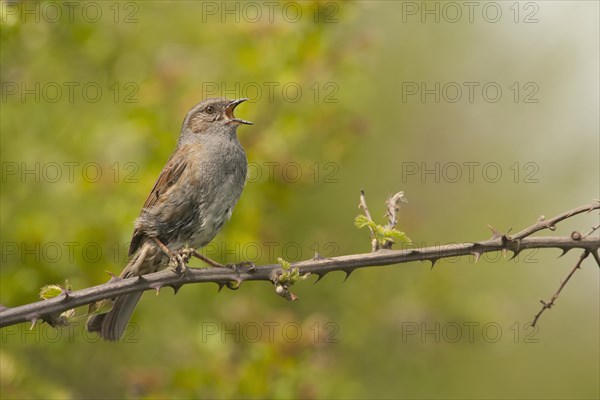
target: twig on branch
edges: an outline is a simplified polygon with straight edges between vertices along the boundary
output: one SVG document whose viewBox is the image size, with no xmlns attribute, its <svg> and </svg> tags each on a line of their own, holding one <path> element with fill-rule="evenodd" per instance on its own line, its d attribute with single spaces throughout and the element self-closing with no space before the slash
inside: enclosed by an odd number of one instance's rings
<svg viewBox="0 0 600 400">
<path fill-rule="evenodd" d="M 361 193 L 360 197 L 359 208 L 362 208 L 366 217 L 369 221 L 373 222 L 366 202 L 366 198 L 364 190 L 361 189 L 360 193 Z M 374 229 L 370 226 L 369 227 L 371 240 L 372 250 L 374 253 L 378 248 L 378 246 L 376 237 Z"/>
<path fill-rule="evenodd" d="M 544 312 L 554 306 L 555 302 L 558 298 L 561 292 L 576 271 L 581 268 L 581 265 L 584 259 L 590 254 L 592 255 L 599 267 L 600 267 L 600 258 L 598 254 L 598 248 L 594 249 L 588 249 L 584 250 L 576 264 L 566 277 L 561 283 L 559 287 L 552 297 L 549 302 L 540 299 L 542 306 L 540 310 L 535 316 L 531 324 L 532 327 L 535 327 L 539 319 Z M 591 228 L 589 232 L 584 235 L 576 231 L 571 233 L 571 238 L 574 240 L 581 240 L 587 238 L 594 232 L 599 229 L 600 225 Z"/>
<path fill-rule="evenodd" d="M 249 268 L 238 268 L 234 270 L 227 268 L 192 268 L 183 275 L 167 270 L 138 277 L 123 279 L 115 277 L 105 284 L 76 291 L 64 290 L 59 296 L 14 308 L 0 308 L 0 328 L 28 321 L 34 322 L 40 320 L 54 324 L 59 318 L 61 313 L 85 305 L 127 294 L 149 290 L 159 290 L 167 285 L 176 291 L 184 284 L 213 282 L 221 287 L 234 283 L 233 287 L 237 288 L 243 281 L 261 281 L 276 282 L 283 273 L 281 264 L 271 264 Z M 296 268 L 299 275 L 310 273 L 316 275 L 320 278 L 332 271 L 343 271 L 349 274 L 357 268 L 372 267 L 428 260 L 434 263 L 440 259 L 459 256 L 473 255 L 477 261 L 483 253 L 499 251 L 512 251 L 515 255 L 524 249 L 558 248 L 565 252 L 577 248 L 597 256 L 600 245 L 600 238 L 581 237 L 576 240 L 572 236 L 561 237 L 524 237 L 517 239 L 502 235 L 495 235 L 491 239 L 478 242 L 399 250 L 382 249 L 375 252 L 328 258 L 317 257 L 313 259 L 289 264 L 292 269 Z M 599 203 L 589 205 L 575 209 L 551 220 L 553 224 L 579 213 L 599 208 Z M 540 229 L 528 228 L 522 232 L 530 232 L 526 236 Z M 361 205 L 365 194 L 361 193 Z"/>
<path fill-rule="evenodd" d="M 360 229 L 366 226 L 370 229 L 371 244 L 373 252 L 383 249 L 391 249 L 394 244 L 398 241 L 408 243 L 412 240 L 404 233 L 394 228 L 397 223 L 397 214 L 400 204 L 407 202 L 403 192 L 399 192 L 389 197 L 386 201 L 386 215 L 388 219 L 388 223 L 384 226 L 378 224 L 374 222 L 368 209 L 365 195 L 363 190 L 361 190 L 359 208 L 363 209 L 365 215 L 358 215 L 355 219 L 355 226 Z"/>
<path fill-rule="evenodd" d="M 389 229 L 394 229 L 397 224 L 397 212 L 398 214 L 400 204 L 406 204 L 407 202 L 403 191 L 401 191 L 389 197 L 386 202 L 386 215 L 388 219 L 388 223 L 386 227 Z"/>
<path fill-rule="evenodd" d="M 546 309 L 550 309 L 554 305 L 555 301 L 559 296 L 561 292 L 576 271 L 576 270 L 581 268 L 581 264 L 585 258 L 589 255 L 590 251 L 585 250 L 582 254 L 577 262 L 573 268 L 567 276 L 561 283 L 558 289 L 554 294 L 549 302 L 545 302 L 544 300 L 539 300 L 542 304 L 542 308 L 540 310 L 535 316 L 531 324 L 532 327 L 535 327 L 540 317 Z"/>
<path fill-rule="evenodd" d="M 397 224 L 397 215 L 399 208 L 401 204 L 406 204 L 407 200 L 404 195 L 404 191 L 401 191 L 389 197 L 386 201 L 386 215 L 388 219 L 388 223 L 386 227 L 389 231 L 394 230 Z M 392 240 L 388 240 L 380 247 L 386 249 L 391 249 L 394 243 Z"/>
<path fill-rule="evenodd" d="M 592 228 L 589 232 L 584 235 L 584 237 L 590 236 L 592 233 L 599 229 L 600 229 L 600 225 L 599 225 L 592 227 Z"/>
<path fill-rule="evenodd" d="M 521 239 L 526 237 L 538 231 L 546 229 L 553 231 L 556 229 L 556 224 L 559 222 L 581 213 L 588 213 L 595 209 L 598 209 L 600 205 L 600 201 L 596 201 L 591 204 L 579 207 L 563 213 L 553 218 L 546 220 L 543 215 L 539 217 L 537 223 L 511 236 L 512 239 Z"/>
</svg>

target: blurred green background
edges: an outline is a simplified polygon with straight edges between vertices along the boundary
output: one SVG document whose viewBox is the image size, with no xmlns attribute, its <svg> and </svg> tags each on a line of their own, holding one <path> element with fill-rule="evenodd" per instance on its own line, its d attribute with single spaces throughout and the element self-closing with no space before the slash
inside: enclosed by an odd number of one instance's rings
<svg viewBox="0 0 600 400">
<path fill-rule="evenodd" d="M 157 175 L 174 148 L 185 112 L 204 97 L 250 97 L 236 114 L 256 125 L 237 130 L 251 163 L 249 181 L 231 220 L 204 253 L 225 263 L 248 259 L 259 263 L 310 258 L 316 251 L 325 256 L 369 252 L 368 234 L 353 227 L 360 189 L 365 188 L 372 214 L 382 222 L 386 196 L 403 189 L 410 202 L 400 212 L 400 227 L 420 246 L 488 239 L 487 223 L 502 231 L 516 230 L 599 197 L 599 11 L 598 2 L 381 2 L 179 2 L 3 2 L 1 10 L 1 240 L 0 303 L 9 307 L 36 301 L 41 286 L 68 280 L 75 290 L 103 283 L 124 266 L 133 222 Z M 240 290 L 217 293 L 215 285 L 188 285 L 174 297 L 170 289 L 144 295 L 123 343 L 103 343 L 84 331 L 84 318 L 61 330 L 25 324 L 0 330 L 0 397 L 4 398 L 599 398 L 599 284 L 597 267 L 589 259 L 564 290 L 555 308 L 543 315 L 538 331 L 527 328 L 542 298 L 548 299 L 580 255 L 551 250 L 525 253 L 512 262 L 490 253 L 477 264 L 470 258 L 442 261 L 432 270 L 428 262 L 359 270 L 343 284 L 343 274 L 334 273 L 312 286 L 313 277 L 294 286 L 300 301 L 286 302 L 266 283 L 245 283 Z M 553 234 L 568 235 L 574 229 L 586 231 L 599 221 L 595 213 L 561 224 Z"/>
</svg>

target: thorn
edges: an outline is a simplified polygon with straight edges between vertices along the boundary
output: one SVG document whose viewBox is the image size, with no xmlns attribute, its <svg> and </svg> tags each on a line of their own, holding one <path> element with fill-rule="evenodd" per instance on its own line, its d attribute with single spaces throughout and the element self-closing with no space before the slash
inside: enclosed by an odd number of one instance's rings
<svg viewBox="0 0 600 400">
<path fill-rule="evenodd" d="M 315 252 L 314 257 L 313 255 L 313 260 L 316 261 L 321 261 L 325 259 L 325 258 L 321 256 L 318 252 Z"/>
<path fill-rule="evenodd" d="M 508 249 L 504 248 L 501 250 L 503 258 L 505 258 L 506 260 L 507 254 L 507 250 Z"/>
<path fill-rule="evenodd" d="M 599 269 L 600 267 L 600 256 L 597 250 L 594 250 L 590 252 L 598 265 Z"/>
<path fill-rule="evenodd" d="M 69 292 L 70 294 L 70 290 L 64 289 L 63 288 L 62 293 L 64 296 L 64 301 L 66 301 L 70 300 L 70 297 L 71 299 Z"/>
<path fill-rule="evenodd" d="M 511 257 L 508 261 L 510 261 L 517 257 L 520 254 L 521 250 L 519 249 L 515 250 L 513 250 L 512 249 L 513 253 Z"/>
<path fill-rule="evenodd" d="M 35 317 L 30 320 L 30 321 L 32 325 L 31 326 L 29 330 L 34 330 L 32 329 L 36 326 L 38 319 L 39 318 Z"/>
<path fill-rule="evenodd" d="M 482 254 L 481 252 L 474 252 L 472 253 L 475 258 L 475 262 L 476 264 L 479 260 Z M 433 264 L 432 267 L 433 269 Z"/>
<path fill-rule="evenodd" d="M 572 249 L 568 248 L 561 248 L 562 252 L 557 258 L 559 258 L 563 256 L 570 250 Z"/>
<path fill-rule="evenodd" d="M 540 300 L 540 301 L 543 305 L 545 308 L 550 309 L 553 305 L 553 303 L 548 303 L 543 300 Z"/>
<path fill-rule="evenodd" d="M 431 268 L 432 270 L 435 264 L 438 260 L 437 258 L 433 258 L 428 261 L 431 261 Z"/>
<path fill-rule="evenodd" d="M 152 284 L 148 287 L 155 289 L 156 291 L 156 292 L 157 297 L 162 287 L 162 284 L 158 283 L 154 284 Z"/>
<path fill-rule="evenodd" d="M 353 271 L 354 273 L 354 269 L 349 269 L 351 270 L 345 270 L 343 271 L 347 274 L 346 275 L 344 279 L 343 283 L 345 283 L 352 273 Z"/>
<path fill-rule="evenodd" d="M 137 277 L 139 282 L 140 281 L 146 281 L 147 279 L 142 276 L 144 275 L 139 275 Z"/>
<path fill-rule="evenodd" d="M 122 279 L 111 272 L 106 270 L 105 271 L 110 277 L 108 284 L 109 283 L 110 283 L 118 281 Z"/>
<path fill-rule="evenodd" d="M 315 273 L 313 274 L 317 275 L 317 279 L 315 280 L 314 284 L 318 283 L 326 274 L 327 273 Z"/>
<path fill-rule="evenodd" d="M 183 285 L 179 284 L 180 285 L 174 284 L 172 285 L 171 286 L 174 291 L 174 294 L 175 296 Z"/>
<path fill-rule="evenodd" d="M 219 294 L 225 285 L 224 283 L 223 283 L 217 282 L 218 288 L 218 292 Z"/>
<path fill-rule="evenodd" d="M 503 235 L 497 230 L 489 224 L 487 225 L 492 232 L 492 239 L 495 239 Z"/>
</svg>

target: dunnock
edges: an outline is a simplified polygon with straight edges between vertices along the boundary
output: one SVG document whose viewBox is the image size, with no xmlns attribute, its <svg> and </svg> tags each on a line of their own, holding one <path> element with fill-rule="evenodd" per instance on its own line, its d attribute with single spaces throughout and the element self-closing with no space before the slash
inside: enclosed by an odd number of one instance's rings
<svg viewBox="0 0 600 400">
<path fill-rule="evenodd" d="M 211 241 L 230 217 L 245 185 L 247 170 L 247 160 L 246 155 L 236 136 L 236 129 L 241 124 L 251 124 L 251 122 L 236 118 L 233 114 L 235 107 L 247 99 L 232 100 L 216 98 L 204 100 L 189 111 L 184 121 L 176 149 L 161 172 L 143 207 L 140 215 L 135 222 L 135 228 L 129 250 L 130 261 L 120 275 L 122 279 L 158 271 L 167 267 L 171 259 L 179 257 L 178 252 L 185 248 L 199 249 Z M 124 331 L 142 292 L 125 295 L 114 299 L 114 305 L 108 313 L 95 315 L 88 320 L 87 329 L 91 332 L 98 332 L 105 340 L 118 340 Z M 202 257 L 208 264 L 219 265 Z"/>
</svg>

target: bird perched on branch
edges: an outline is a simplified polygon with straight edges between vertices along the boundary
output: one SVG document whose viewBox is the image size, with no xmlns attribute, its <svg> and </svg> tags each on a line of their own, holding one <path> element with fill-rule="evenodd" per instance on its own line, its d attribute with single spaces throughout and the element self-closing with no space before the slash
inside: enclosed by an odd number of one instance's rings
<svg viewBox="0 0 600 400">
<path fill-rule="evenodd" d="M 204 247 L 214 238 L 231 215 L 234 207 L 239 199 L 246 181 L 247 167 L 246 155 L 236 136 L 237 126 L 252 123 L 234 116 L 234 109 L 246 99 L 232 100 L 216 98 L 202 101 L 189 111 L 183 123 L 176 149 L 161 172 L 145 203 L 139 216 L 135 222 L 135 228 L 129 250 L 130 261 L 119 277 L 128 278 L 158 271 L 166 268 L 170 263 L 185 268 L 182 253 L 191 250 L 194 255 L 214 266 L 218 264 L 202 256 L 194 250 Z M 123 334 L 134 309 L 142 294 L 138 292 L 115 298 L 110 312 L 90 316 L 87 325 L 88 332 L 97 332 L 106 340 L 118 340 Z"/>
</svg>

